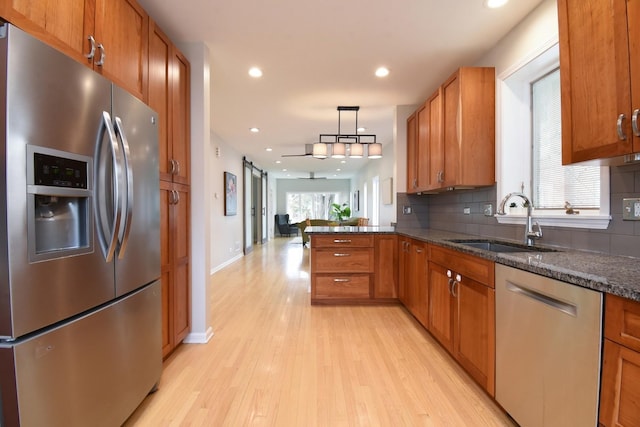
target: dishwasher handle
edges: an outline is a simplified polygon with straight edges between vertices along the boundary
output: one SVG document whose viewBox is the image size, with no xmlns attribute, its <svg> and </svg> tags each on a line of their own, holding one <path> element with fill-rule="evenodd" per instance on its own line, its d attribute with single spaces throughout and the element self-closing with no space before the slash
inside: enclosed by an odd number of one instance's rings
<svg viewBox="0 0 640 427">
<path fill-rule="evenodd" d="M 521 295 L 537 301 L 574 317 L 577 317 L 577 306 L 557 299 L 521 285 L 515 284 L 511 282 L 506 282 L 506 289 L 510 291 Z"/>
</svg>

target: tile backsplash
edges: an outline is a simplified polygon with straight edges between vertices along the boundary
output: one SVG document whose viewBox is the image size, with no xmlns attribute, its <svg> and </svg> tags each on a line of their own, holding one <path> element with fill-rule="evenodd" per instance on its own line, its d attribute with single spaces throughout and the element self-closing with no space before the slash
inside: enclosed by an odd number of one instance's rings
<svg viewBox="0 0 640 427">
<path fill-rule="evenodd" d="M 397 193 L 397 228 L 425 228 L 466 233 L 491 238 L 518 240 L 523 238 L 523 225 L 499 224 L 495 218 L 484 216 L 484 205 L 491 204 L 495 213 L 498 198 L 495 186 L 473 190 L 462 190 L 432 195 L 412 195 L 404 193 Z M 594 230 L 558 227 L 543 227 L 544 235 L 541 244 L 627 256 L 640 257 L 640 221 L 622 221 L 622 198 L 640 197 L 640 165 L 628 165 L 610 168 L 611 177 L 610 182 L 611 220 L 606 230 Z M 411 214 L 402 214 L 405 206 L 411 206 Z M 464 208 L 470 208 L 470 214 L 464 214 Z"/>
</svg>

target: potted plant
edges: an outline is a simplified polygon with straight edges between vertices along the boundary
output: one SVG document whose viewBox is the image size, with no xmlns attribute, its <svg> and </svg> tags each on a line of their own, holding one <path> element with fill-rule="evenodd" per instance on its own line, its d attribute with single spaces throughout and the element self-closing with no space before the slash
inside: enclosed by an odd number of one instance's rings
<svg viewBox="0 0 640 427">
<path fill-rule="evenodd" d="M 351 215 L 351 210 L 349 206 L 345 203 L 341 205 L 337 203 L 332 203 L 331 208 L 332 208 L 331 212 L 333 216 L 337 219 L 337 221 L 341 222 L 345 219 L 350 217 Z"/>
</svg>

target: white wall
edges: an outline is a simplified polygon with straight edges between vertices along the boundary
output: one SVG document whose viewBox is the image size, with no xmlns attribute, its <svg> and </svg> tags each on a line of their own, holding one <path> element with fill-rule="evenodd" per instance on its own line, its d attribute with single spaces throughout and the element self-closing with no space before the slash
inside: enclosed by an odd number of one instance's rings
<svg viewBox="0 0 640 427">
<path fill-rule="evenodd" d="M 208 321 L 207 288 L 209 277 L 210 255 L 211 242 L 208 237 L 211 224 L 209 220 L 210 203 L 209 198 L 203 196 L 210 193 L 210 176 L 212 156 L 209 143 L 210 121 L 210 82 L 209 49 L 204 43 L 189 43 L 179 46 L 181 50 L 189 60 L 191 67 L 190 83 L 191 87 L 191 129 L 191 172 L 191 184 L 190 188 L 191 212 L 191 327 L 189 335 L 185 338 L 184 342 L 205 343 L 213 336 L 213 331 Z"/>
<path fill-rule="evenodd" d="M 373 206 L 371 193 L 373 188 L 372 181 L 375 176 L 379 176 L 380 190 L 382 190 L 384 180 L 391 178 L 395 181 L 394 172 L 396 161 L 394 157 L 395 148 L 393 144 L 387 144 L 383 146 L 383 155 L 381 159 L 369 160 L 367 164 L 360 169 L 357 176 L 352 179 L 352 186 L 351 191 L 360 190 L 360 211 L 351 213 L 354 216 L 364 216 L 365 209 L 363 205 L 364 201 L 363 197 L 364 193 L 364 184 L 367 183 L 367 217 L 371 219 Z M 395 191 L 392 191 L 393 195 L 391 204 L 385 206 L 382 202 L 382 194 L 379 195 L 379 224 L 368 223 L 371 225 L 381 225 L 388 226 L 391 222 L 395 222 L 396 213 L 395 202 Z"/>
<path fill-rule="evenodd" d="M 215 134 L 211 134 L 211 150 L 214 154 L 211 164 L 211 172 L 210 176 L 211 190 L 206 196 L 210 199 L 211 209 L 209 213 L 209 221 L 211 225 L 210 235 L 211 257 L 210 262 L 212 274 L 237 259 L 243 255 L 242 246 L 243 213 L 244 201 L 242 196 L 243 180 L 243 166 L 242 155 L 230 146 L 221 141 Z M 238 192 L 237 203 L 237 214 L 232 216 L 224 216 L 225 193 L 224 172 L 233 173 L 237 178 Z M 221 155 L 217 156 L 218 148 Z"/>
</svg>

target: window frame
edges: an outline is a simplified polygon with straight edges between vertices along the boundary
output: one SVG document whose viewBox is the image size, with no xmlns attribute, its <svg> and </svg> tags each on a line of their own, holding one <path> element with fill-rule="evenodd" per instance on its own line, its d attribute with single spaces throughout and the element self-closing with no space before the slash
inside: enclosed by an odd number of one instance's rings
<svg viewBox="0 0 640 427">
<path fill-rule="evenodd" d="M 557 37 L 548 41 L 497 76 L 497 96 L 496 147 L 497 201 L 498 205 L 503 197 L 510 192 L 523 192 L 528 195 L 532 195 L 532 156 L 531 101 L 530 82 L 559 67 L 558 41 Z M 578 215 L 559 214 L 557 209 L 534 209 L 533 216 L 542 226 L 552 226 L 593 229 L 606 229 L 610 221 L 610 188 L 609 183 L 610 175 L 608 167 L 602 166 L 600 176 L 600 209 L 580 211 Z M 509 213 L 505 215 L 495 215 L 497 221 L 502 224 L 526 224 L 526 213 Z M 523 141 L 519 144 L 508 144 L 507 141 Z M 527 123 L 527 126 L 516 126 L 517 123 Z"/>
</svg>

